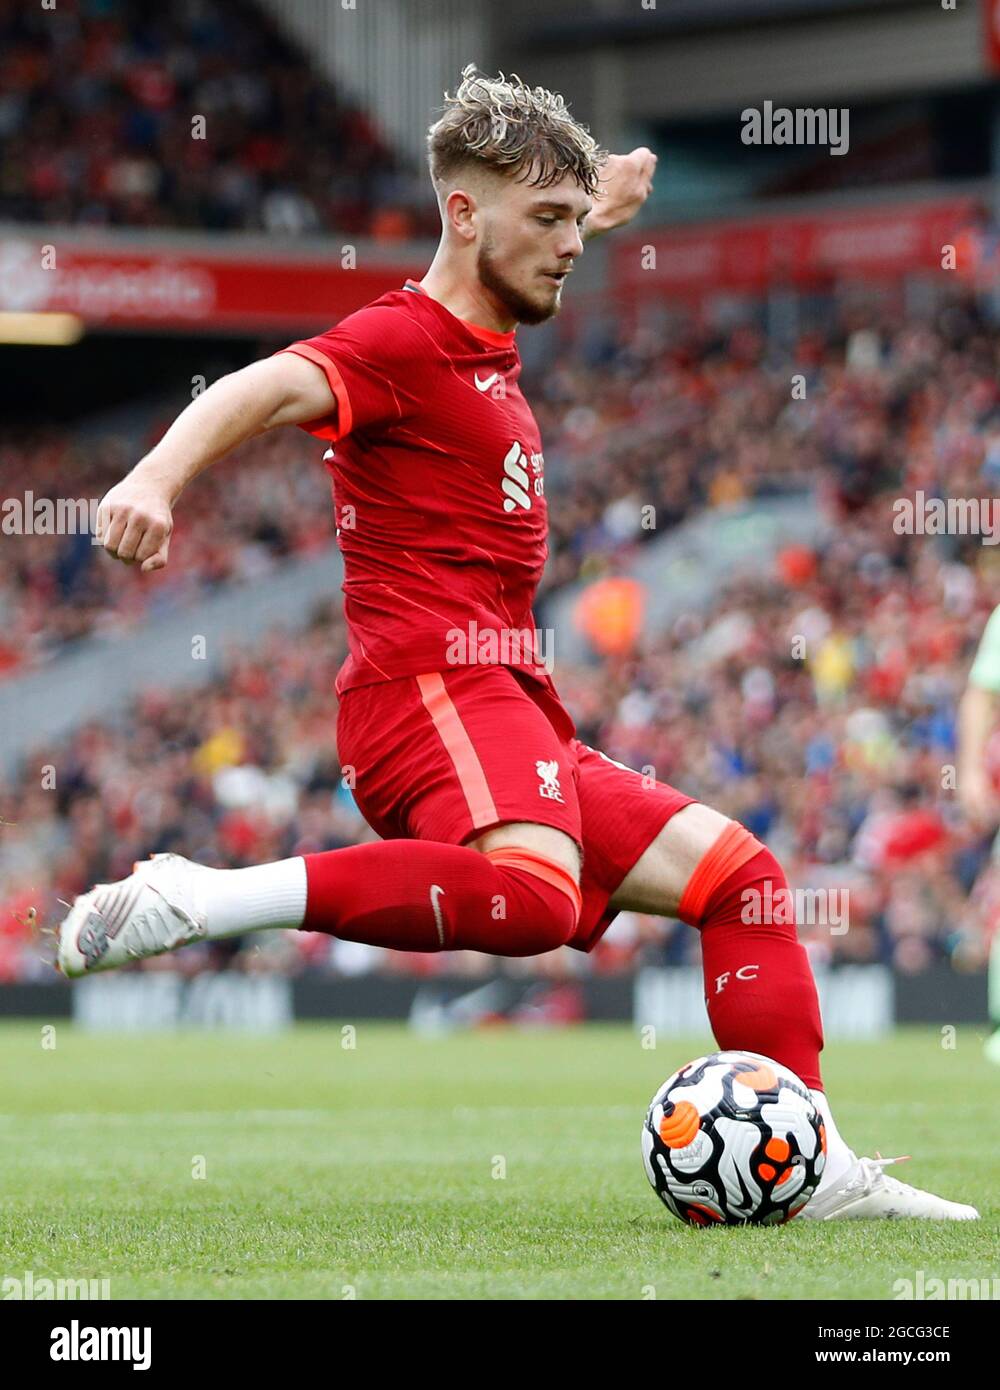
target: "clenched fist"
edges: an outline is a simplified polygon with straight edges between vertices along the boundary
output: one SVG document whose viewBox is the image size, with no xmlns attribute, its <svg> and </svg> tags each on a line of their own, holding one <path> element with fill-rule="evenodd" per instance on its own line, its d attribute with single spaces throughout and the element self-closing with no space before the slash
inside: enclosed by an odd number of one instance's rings
<svg viewBox="0 0 1000 1390">
<path fill-rule="evenodd" d="M 97 517 L 97 536 L 100 543 L 109 554 L 127 564 L 138 564 L 144 574 L 165 568 L 167 563 L 170 538 L 173 528 L 171 505 L 162 487 L 133 473 L 114 486 L 100 502 Z"/>
<path fill-rule="evenodd" d="M 626 155 L 609 155 L 602 168 L 599 193 L 586 222 L 586 236 L 591 237 L 626 224 L 634 217 L 650 194 L 658 157 L 646 147 L 639 147 Z"/>
</svg>

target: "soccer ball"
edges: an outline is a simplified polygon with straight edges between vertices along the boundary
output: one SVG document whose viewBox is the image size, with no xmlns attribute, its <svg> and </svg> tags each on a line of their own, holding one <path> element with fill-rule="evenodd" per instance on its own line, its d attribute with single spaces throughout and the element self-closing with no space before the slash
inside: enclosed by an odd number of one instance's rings
<svg viewBox="0 0 1000 1390">
<path fill-rule="evenodd" d="M 643 1164 L 652 1187 L 672 1213 L 691 1225 L 773 1224 L 788 1221 L 802 1210 L 817 1186 L 825 1164 L 826 1138 L 822 1119 L 805 1084 L 791 1071 L 763 1055 L 729 1050 L 690 1061 L 663 1084 L 650 1103 L 642 1133 Z"/>
</svg>

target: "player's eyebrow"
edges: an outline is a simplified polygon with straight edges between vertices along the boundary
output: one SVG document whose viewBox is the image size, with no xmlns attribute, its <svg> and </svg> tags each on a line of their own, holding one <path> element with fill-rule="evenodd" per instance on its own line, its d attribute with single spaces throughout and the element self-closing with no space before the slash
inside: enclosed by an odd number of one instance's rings
<svg viewBox="0 0 1000 1390">
<path fill-rule="evenodd" d="M 557 200 L 542 200 L 532 205 L 532 212 L 548 210 L 572 214 L 574 210 L 574 205 L 567 201 Z M 579 219 L 587 216 L 592 209 L 593 204 L 589 202 L 587 207 L 576 215 Z"/>
</svg>

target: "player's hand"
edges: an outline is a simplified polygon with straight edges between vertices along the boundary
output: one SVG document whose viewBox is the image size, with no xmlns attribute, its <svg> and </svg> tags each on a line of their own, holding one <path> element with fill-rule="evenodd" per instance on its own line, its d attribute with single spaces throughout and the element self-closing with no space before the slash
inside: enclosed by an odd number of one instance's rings
<svg viewBox="0 0 1000 1390">
<path fill-rule="evenodd" d="M 167 564 L 170 539 L 173 528 L 171 505 L 162 488 L 134 472 L 113 487 L 99 503 L 97 518 L 97 536 L 103 547 L 109 554 L 127 564 L 139 564 L 142 574 L 162 570 Z"/>
<path fill-rule="evenodd" d="M 985 831 L 995 828 L 1000 820 L 1000 803 L 990 780 L 982 766 L 959 771 L 958 784 L 958 797 L 960 805 L 969 822 L 978 830 Z"/>
<path fill-rule="evenodd" d="M 588 238 L 624 225 L 633 219 L 651 192 L 658 157 L 647 147 L 639 147 L 626 155 L 610 155 L 602 168 L 600 190 L 585 224 L 585 233 Z"/>
</svg>

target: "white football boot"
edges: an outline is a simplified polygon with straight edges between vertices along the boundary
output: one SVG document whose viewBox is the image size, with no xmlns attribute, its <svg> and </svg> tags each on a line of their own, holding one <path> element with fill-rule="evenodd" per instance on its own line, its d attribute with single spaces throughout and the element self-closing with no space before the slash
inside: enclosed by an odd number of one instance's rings
<svg viewBox="0 0 1000 1390">
<path fill-rule="evenodd" d="M 161 954 L 206 936 L 206 915 L 196 887 L 195 865 L 177 854 L 158 854 L 133 866 L 133 874 L 114 884 L 100 884 L 76 898 L 60 928 L 56 961 L 58 969 L 70 979 Z"/>
<path fill-rule="evenodd" d="M 852 1154 L 853 1161 L 846 1171 L 826 1189 L 815 1193 L 798 1216 L 818 1220 L 847 1219 L 888 1219 L 909 1218 L 962 1221 L 980 1219 L 976 1208 L 944 1199 L 895 1179 L 884 1172 L 884 1167 L 902 1160 L 880 1158 L 858 1158 Z"/>
</svg>

